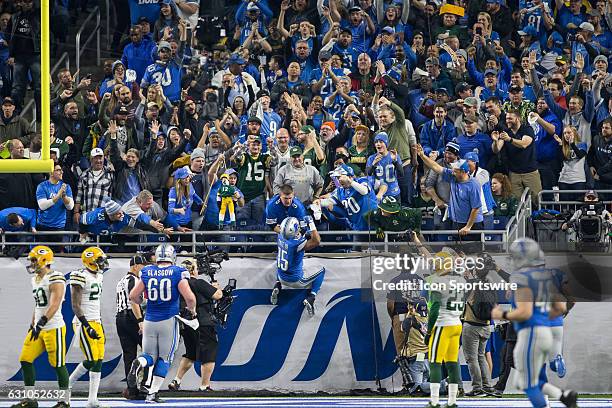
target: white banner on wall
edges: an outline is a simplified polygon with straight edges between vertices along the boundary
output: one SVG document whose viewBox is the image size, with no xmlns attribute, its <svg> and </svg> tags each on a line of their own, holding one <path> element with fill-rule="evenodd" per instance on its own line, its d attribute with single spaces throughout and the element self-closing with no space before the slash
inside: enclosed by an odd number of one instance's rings
<svg viewBox="0 0 612 408">
<path fill-rule="evenodd" d="M 395 350 L 384 298 L 374 303 L 363 296 L 370 291 L 361 289 L 363 259 L 335 259 L 313 258 L 305 260 L 305 268 L 326 267 L 325 281 L 317 299 L 317 314 L 310 319 L 302 306 L 305 291 L 284 290 L 276 307 L 269 304 L 269 297 L 275 278 L 275 261 L 250 258 L 233 258 L 224 264 L 218 279 L 223 286 L 231 276 L 238 281 L 237 297 L 227 327 L 218 330 L 220 343 L 213 380 L 213 389 L 269 390 L 314 392 L 318 391 L 339 392 L 363 388 L 377 388 L 377 378 L 389 391 L 401 389 L 401 377 L 394 364 Z M 565 330 L 564 352 L 569 372 L 559 385 L 569 384 L 578 391 L 605 393 L 612 391 L 612 357 L 609 351 L 612 337 L 612 308 L 610 303 L 581 303 L 576 306 L 567 319 Z M 0 362 L 0 387 L 4 389 L 22 385 L 18 358 L 22 343 L 30 323 L 33 305 L 29 275 L 25 272 L 25 260 L 2 259 L 0 294 L 0 332 L 4 334 Z M 125 387 L 122 353 L 115 325 L 115 290 L 117 282 L 127 273 L 129 262 L 125 259 L 110 259 L 110 269 L 105 273 L 102 298 L 104 327 L 107 339 L 101 391 L 119 391 Z M 71 372 L 83 357 L 71 328 L 67 326 L 70 343 L 67 356 L 68 367 Z M 42 356 L 36 361 L 37 381 L 55 381 L 55 374 Z M 80 259 L 57 258 L 53 268 L 67 274 L 80 266 Z M 192 370 L 185 378 L 182 389 L 195 389 L 199 384 L 198 374 Z M 72 318 L 69 296 L 63 305 L 64 319 L 69 323 Z M 183 351 L 182 344 L 167 380 L 172 379 Z M 80 382 L 76 388 L 86 390 L 86 382 Z"/>
</svg>

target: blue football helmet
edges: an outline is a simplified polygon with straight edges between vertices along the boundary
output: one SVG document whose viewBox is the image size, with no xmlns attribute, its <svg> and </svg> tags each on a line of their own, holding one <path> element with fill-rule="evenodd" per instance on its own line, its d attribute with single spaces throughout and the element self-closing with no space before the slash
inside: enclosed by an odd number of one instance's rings
<svg viewBox="0 0 612 408">
<path fill-rule="evenodd" d="M 175 249 L 172 245 L 165 243 L 159 245 L 156 249 L 155 253 L 156 261 L 157 263 L 162 262 L 169 262 L 174 264 L 176 260 L 176 253 Z"/>
<path fill-rule="evenodd" d="M 294 217 L 287 217 L 281 222 L 280 229 L 280 233 L 283 238 L 288 240 L 295 239 L 300 237 L 300 224 L 298 219 Z"/>
</svg>

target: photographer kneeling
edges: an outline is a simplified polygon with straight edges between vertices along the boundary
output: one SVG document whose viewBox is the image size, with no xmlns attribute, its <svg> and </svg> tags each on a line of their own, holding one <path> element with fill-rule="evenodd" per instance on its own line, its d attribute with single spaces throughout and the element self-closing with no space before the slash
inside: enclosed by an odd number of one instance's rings
<svg viewBox="0 0 612 408">
<path fill-rule="evenodd" d="M 202 279 L 198 279 L 198 270 L 196 261 L 192 259 L 184 260 L 182 264 L 190 273 L 189 285 L 196 297 L 196 309 L 199 326 L 197 331 L 185 324 L 181 324 L 181 336 L 183 337 L 186 351 L 182 357 L 175 379 L 167 386 L 171 390 L 179 390 L 182 378 L 193 365 L 195 361 L 201 361 L 201 382 L 200 391 L 211 391 L 210 380 L 214 368 L 218 346 L 218 340 L 213 315 L 213 301 L 223 298 L 223 293 L 216 282 L 211 284 Z M 181 297 L 181 311 L 184 301 Z"/>
</svg>

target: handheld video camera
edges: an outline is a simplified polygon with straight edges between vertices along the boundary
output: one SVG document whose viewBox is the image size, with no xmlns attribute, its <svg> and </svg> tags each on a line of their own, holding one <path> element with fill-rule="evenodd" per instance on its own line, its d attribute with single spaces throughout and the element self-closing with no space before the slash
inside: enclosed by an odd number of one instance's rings
<svg viewBox="0 0 612 408">
<path fill-rule="evenodd" d="M 198 270 L 198 275 L 206 274 L 211 280 L 211 282 L 216 282 L 215 275 L 217 273 L 221 270 L 221 263 L 230 259 L 226 251 L 220 250 L 214 250 L 212 251 L 207 251 L 201 254 L 196 254 L 195 258 L 197 262 Z"/>
</svg>

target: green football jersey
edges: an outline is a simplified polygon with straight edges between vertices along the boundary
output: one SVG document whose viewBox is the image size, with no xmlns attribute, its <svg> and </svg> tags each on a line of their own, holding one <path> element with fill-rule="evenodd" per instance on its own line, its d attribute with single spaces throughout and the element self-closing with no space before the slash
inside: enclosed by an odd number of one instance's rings
<svg viewBox="0 0 612 408">
<path fill-rule="evenodd" d="M 270 169 L 270 164 L 273 158 L 268 154 L 260 154 L 254 157 L 245 153 L 237 170 L 239 174 L 238 185 L 239 190 L 244 194 L 245 202 L 248 202 L 256 198 L 265 192 L 265 175 Z"/>
</svg>

